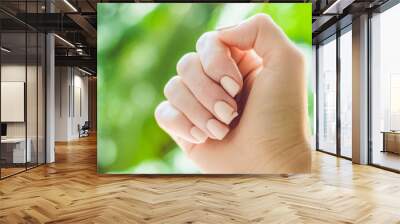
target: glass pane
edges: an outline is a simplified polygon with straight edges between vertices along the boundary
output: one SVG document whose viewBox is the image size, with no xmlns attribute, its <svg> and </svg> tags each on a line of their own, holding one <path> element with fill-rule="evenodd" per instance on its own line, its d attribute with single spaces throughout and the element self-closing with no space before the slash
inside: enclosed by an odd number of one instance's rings
<svg viewBox="0 0 400 224">
<path fill-rule="evenodd" d="M 28 168 L 32 167 L 37 166 L 38 161 L 38 140 L 37 136 L 38 130 L 38 87 L 37 89 L 38 81 L 38 35 L 36 30 L 27 29 L 27 83 L 27 109 L 27 136 L 28 150 L 30 147 L 31 155 L 30 161 L 27 164 Z M 37 13 L 39 10 L 39 6 L 37 1 L 31 1 L 27 3 L 26 13 Z"/>
<path fill-rule="evenodd" d="M 400 96 L 400 64 L 398 59 L 398 55 L 400 51 L 400 32 L 392 27 L 398 27 L 398 21 L 400 21 L 400 5 L 397 5 L 392 8 L 380 14 L 375 15 L 372 19 L 372 51 L 374 52 L 372 55 L 372 130 L 372 163 L 393 169 L 400 170 L 400 117 L 399 102 Z"/>
<path fill-rule="evenodd" d="M 38 61 L 39 59 L 38 68 L 38 163 L 41 164 L 45 163 L 45 56 L 46 58 L 45 49 L 45 35 L 40 33 L 38 36 L 39 39 L 38 44 Z"/>
<path fill-rule="evenodd" d="M 2 101 L 1 105 L 2 139 L 0 146 L 0 170 L 2 178 L 34 166 L 45 161 L 45 146 L 44 142 L 45 130 L 45 77 L 44 73 L 45 57 L 45 36 L 36 32 L 36 30 L 31 30 L 23 23 L 10 17 L 0 11 L 0 17 L 8 22 L 0 24 L 0 29 L 1 35 L 1 87 Z M 38 1 L 1 1 L 0 6 L 16 14 L 21 13 L 43 13 L 45 9 L 44 6 L 45 0 Z"/>
<path fill-rule="evenodd" d="M 340 37 L 340 66 L 341 70 L 340 87 L 340 109 L 341 131 L 341 155 L 351 158 L 352 156 L 352 34 L 351 30 Z"/>
<path fill-rule="evenodd" d="M 312 149 L 316 149 L 316 117 L 315 115 L 317 110 L 316 109 L 316 101 L 315 103 L 316 95 L 316 78 L 317 70 L 316 72 L 317 66 L 316 67 L 317 58 L 317 54 L 316 49 L 317 49 L 315 45 L 312 45 L 312 50 L 311 75 L 309 79 L 309 89 L 311 89 L 311 98 L 310 95 L 310 90 L 309 93 L 308 99 L 309 113 L 309 118 L 312 123 L 311 131 L 312 135 L 311 143 L 312 145 Z M 312 111 L 311 113 L 309 112 Z"/>
<path fill-rule="evenodd" d="M 318 99 L 319 114 L 318 118 L 319 130 L 318 137 L 319 135 L 318 143 L 319 149 L 327 152 L 336 153 L 336 41 L 335 39 L 323 45 L 320 45 L 318 49 L 318 60 L 319 66 L 318 73 L 319 77 L 318 82 L 318 92 L 319 90 Z"/>
<path fill-rule="evenodd" d="M 38 156 L 37 151 L 38 150 L 37 143 L 37 134 L 38 130 L 37 117 L 38 113 L 37 112 L 38 109 L 37 104 L 38 93 L 37 82 L 38 76 L 37 78 L 38 70 L 37 65 L 38 61 L 37 52 L 38 51 L 37 47 L 38 43 L 37 32 L 28 32 L 27 35 L 28 40 L 27 41 L 28 46 L 27 64 L 27 97 L 26 101 L 27 105 L 27 134 L 28 150 L 30 147 L 30 159 L 28 163 L 28 168 L 32 167 L 37 165 L 37 160 Z"/>
<path fill-rule="evenodd" d="M 26 32 L 3 32 L 1 35 L 1 42 L 2 48 L 8 50 L 1 50 L 2 58 L 1 65 L 1 114 L 2 134 L 1 145 L 2 177 L 8 176 L 25 170 L 26 160 L 30 161 L 30 155 L 31 151 L 26 151 L 26 129 L 25 108 L 26 74 Z"/>
</svg>

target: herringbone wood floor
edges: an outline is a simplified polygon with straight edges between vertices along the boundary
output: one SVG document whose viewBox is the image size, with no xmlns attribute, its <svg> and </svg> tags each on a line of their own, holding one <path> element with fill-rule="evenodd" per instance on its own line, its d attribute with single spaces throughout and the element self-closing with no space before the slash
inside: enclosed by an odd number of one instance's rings
<svg viewBox="0 0 400 224">
<path fill-rule="evenodd" d="M 178 223 L 387 223 L 400 223 L 400 175 L 375 168 L 366 166 L 353 165 L 348 161 L 317 152 L 313 153 L 313 173 L 309 175 L 281 176 L 191 176 L 187 177 L 177 176 L 146 177 L 118 176 L 97 176 L 96 171 L 96 139 L 92 137 L 80 141 L 57 145 L 57 163 L 40 167 L 7 179 L 0 181 L 0 223 Z"/>
</svg>

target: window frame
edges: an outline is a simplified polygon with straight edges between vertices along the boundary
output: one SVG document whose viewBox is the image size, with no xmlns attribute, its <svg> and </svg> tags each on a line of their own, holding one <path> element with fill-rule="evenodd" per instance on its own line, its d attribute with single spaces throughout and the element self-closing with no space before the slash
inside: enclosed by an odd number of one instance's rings
<svg viewBox="0 0 400 224">
<path fill-rule="evenodd" d="M 373 162 L 373 132 L 372 121 L 373 117 L 372 108 L 373 104 L 372 99 L 373 90 L 372 85 L 372 78 L 373 74 L 372 73 L 373 69 L 372 65 L 373 49 L 372 21 L 374 14 L 381 14 L 390 9 L 400 4 L 399 0 L 389 0 L 384 3 L 378 7 L 368 11 L 368 30 L 367 34 L 368 42 L 368 67 L 367 71 L 368 79 L 368 154 L 367 152 L 368 160 L 368 165 L 379 168 L 385 170 L 397 173 L 400 173 L 400 170 L 378 164 Z"/>
<path fill-rule="evenodd" d="M 316 79 L 315 77 L 316 83 L 316 112 L 315 110 L 316 118 L 316 151 L 325 153 L 342 158 L 349 160 L 353 158 L 342 155 L 341 151 L 341 124 L 340 111 L 341 113 L 340 107 L 341 99 L 340 95 L 341 91 L 340 89 L 341 79 L 341 70 L 340 59 L 341 61 L 340 52 L 340 37 L 348 32 L 352 32 L 352 23 L 350 23 L 343 27 L 344 28 L 339 29 L 333 34 L 322 40 L 316 45 Z M 318 119 L 319 121 L 319 114 L 320 110 L 319 99 L 320 83 L 319 76 L 320 78 L 319 69 L 320 56 L 318 50 L 321 44 L 322 43 L 326 44 L 332 41 L 336 41 L 336 62 L 335 60 L 336 66 L 336 152 L 334 153 L 330 152 L 319 147 L 320 146 L 319 141 L 319 131 L 320 129 Z"/>
</svg>

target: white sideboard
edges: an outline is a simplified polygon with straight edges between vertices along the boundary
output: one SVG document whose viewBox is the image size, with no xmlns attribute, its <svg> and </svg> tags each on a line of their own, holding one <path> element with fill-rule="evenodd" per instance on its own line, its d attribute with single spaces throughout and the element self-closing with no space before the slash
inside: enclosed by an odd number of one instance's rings
<svg viewBox="0 0 400 224">
<path fill-rule="evenodd" d="M 8 138 L 4 139 L 1 139 L 1 142 L 2 146 L 11 147 L 13 151 L 12 156 L 12 162 L 15 163 L 20 163 L 31 162 L 32 153 L 31 155 L 32 142 L 30 138 L 27 138 L 27 149 L 25 152 L 25 138 Z"/>
</svg>

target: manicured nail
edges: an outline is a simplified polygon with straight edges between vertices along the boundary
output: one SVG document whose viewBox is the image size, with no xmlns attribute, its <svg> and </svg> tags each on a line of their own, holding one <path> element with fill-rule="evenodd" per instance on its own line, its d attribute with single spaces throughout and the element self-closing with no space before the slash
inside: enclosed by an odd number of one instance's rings
<svg viewBox="0 0 400 224">
<path fill-rule="evenodd" d="M 225 137 L 229 130 L 229 129 L 220 123 L 216 120 L 214 119 L 210 119 L 209 121 L 208 119 L 206 126 L 209 131 L 218 139 L 221 140 Z"/>
<path fill-rule="evenodd" d="M 230 123 L 238 114 L 230 105 L 223 101 L 217 101 L 214 105 L 214 110 L 218 118 L 223 122 L 227 124 L 231 124 Z"/>
<path fill-rule="evenodd" d="M 235 97 L 238 92 L 239 92 L 240 88 L 240 86 L 232 79 L 228 76 L 224 76 L 220 81 L 221 84 L 224 89 L 233 97 Z"/>
<path fill-rule="evenodd" d="M 196 127 L 192 127 L 190 131 L 191 135 L 200 143 L 206 142 L 205 141 L 207 138 L 206 134 L 198 128 Z"/>
</svg>

